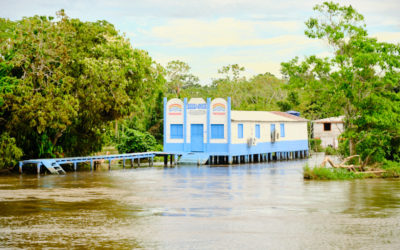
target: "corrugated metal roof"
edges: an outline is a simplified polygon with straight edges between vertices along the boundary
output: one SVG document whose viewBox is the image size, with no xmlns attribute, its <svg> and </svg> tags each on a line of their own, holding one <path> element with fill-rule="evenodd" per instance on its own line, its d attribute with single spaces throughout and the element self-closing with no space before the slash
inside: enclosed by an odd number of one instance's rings
<svg viewBox="0 0 400 250">
<path fill-rule="evenodd" d="M 330 117 L 322 119 L 315 120 L 312 122 L 317 123 L 339 123 L 343 122 L 343 120 L 345 116 L 340 116 L 336 117 Z"/>
<path fill-rule="evenodd" d="M 289 122 L 305 122 L 309 120 L 306 120 L 306 119 L 288 114 L 283 112 L 275 111 L 238 111 L 232 110 L 231 113 L 231 120 L 240 121 L 253 121 L 274 122 L 286 121 Z"/>
</svg>

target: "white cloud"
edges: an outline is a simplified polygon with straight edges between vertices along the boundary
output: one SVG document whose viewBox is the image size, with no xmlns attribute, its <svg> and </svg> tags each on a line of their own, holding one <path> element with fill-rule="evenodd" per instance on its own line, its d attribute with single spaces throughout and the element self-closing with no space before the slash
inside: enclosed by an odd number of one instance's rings
<svg viewBox="0 0 400 250">
<path fill-rule="evenodd" d="M 304 35 L 291 35 L 290 33 L 301 30 L 301 23 L 293 21 L 277 22 L 273 21 L 246 21 L 229 18 L 219 18 L 221 19 L 207 21 L 194 19 L 175 19 L 170 21 L 164 25 L 153 27 L 147 35 L 166 41 L 163 45 L 171 46 L 198 47 L 227 46 L 258 46 L 280 44 L 290 44 L 294 42 L 300 45 L 305 44 L 309 44 L 311 40 L 307 39 Z M 264 37 L 259 34 L 268 32 L 285 34 L 272 37 Z"/>
<path fill-rule="evenodd" d="M 374 37 L 378 39 L 378 41 L 382 42 L 397 43 L 395 44 L 400 43 L 400 32 L 380 32 L 372 35 L 372 37 Z"/>
</svg>

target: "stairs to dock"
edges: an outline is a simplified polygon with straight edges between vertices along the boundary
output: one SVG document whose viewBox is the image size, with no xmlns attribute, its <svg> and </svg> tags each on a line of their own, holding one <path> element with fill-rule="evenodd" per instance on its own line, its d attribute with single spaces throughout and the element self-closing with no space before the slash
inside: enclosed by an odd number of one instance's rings
<svg viewBox="0 0 400 250">
<path fill-rule="evenodd" d="M 52 160 L 42 160 L 42 162 L 41 162 L 46 169 L 52 174 L 66 174 L 66 172 L 64 170 L 56 161 Z"/>
<path fill-rule="evenodd" d="M 200 153 L 195 152 L 191 152 L 182 155 L 178 162 L 180 164 L 199 165 L 205 165 L 209 159 L 209 154 L 207 154 L 199 152 Z"/>
</svg>

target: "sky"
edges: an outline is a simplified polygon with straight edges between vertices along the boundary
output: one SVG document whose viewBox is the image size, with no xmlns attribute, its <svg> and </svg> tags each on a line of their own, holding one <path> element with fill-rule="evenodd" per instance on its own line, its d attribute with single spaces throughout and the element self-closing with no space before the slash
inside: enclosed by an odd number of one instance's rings
<svg viewBox="0 0 400 250">
<path fill-rule="evenodd" d="M 202 84 L 208 84 L 218 76 L 218 69 L 229 64 L 238 64 L 246 68 L 245 76 L 249 77 L 253 75 L 269 72 L 280 77 L 280 63 L 288 61 L 297 56 L 301 59 L 308 55 L 326 56 L 331 52 L 323 41 L 308 39 L 304 34 L 305 27 L 304 22 L 313 15 L 313 6 L 323 2 L 312 0 L 207 0 L 111 0 L 84 1 L 68 0 L 0 0 L 0 17 L 18 20 L 25 16 L 42 15 L 55 16 L 55 12 L 63 8 L 68 16 L 86 21 L 107 20 L 130 39 L 133 47 L 146 50 L 154 60 L 164 66 L 171 60 L 180 60 L 189 64 L 193 74 L 199 77 Z M 400 43 L 400 0 L 343 0 L 335 2 L 347 5 L 351 5 L 364 16 L 369 34 L 381 41 Z"/>
</svg>

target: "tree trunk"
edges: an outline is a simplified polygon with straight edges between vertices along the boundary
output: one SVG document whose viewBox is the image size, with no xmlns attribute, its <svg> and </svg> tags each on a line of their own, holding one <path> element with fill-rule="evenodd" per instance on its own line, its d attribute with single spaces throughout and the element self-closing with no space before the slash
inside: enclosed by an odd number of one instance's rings
<svg viewBox="0 0 400 250">
<path fill-rule="evenodd" d="M 351 156 L 356 154 L 354 139 L 350 138 L 349 143 L 349 155 Z"/>
</svg>

